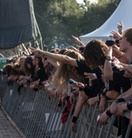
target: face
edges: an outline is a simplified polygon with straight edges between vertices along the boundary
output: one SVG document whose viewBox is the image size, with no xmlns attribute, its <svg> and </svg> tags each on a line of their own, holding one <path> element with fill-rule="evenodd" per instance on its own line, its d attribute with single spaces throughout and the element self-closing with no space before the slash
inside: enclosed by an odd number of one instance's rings
<svg viewBox="0 0 132 138">
<path fill-rule="evenodd" d="M 119 44 L 120 48 L 121 51 L 126 53 L 129 49 L 129 44 L 130 44 L 125 37 L 121 37 L 123 38 L 119 40 Z"/>
<path fill-rule="evenodd" d="M 120 50 L 125 53 L 126 56 L 129 61 L 132 59 L 132 44 L 129 42 L 127 40 L 124 36 L 119 42 L 120 46 Z"/>
</svg>

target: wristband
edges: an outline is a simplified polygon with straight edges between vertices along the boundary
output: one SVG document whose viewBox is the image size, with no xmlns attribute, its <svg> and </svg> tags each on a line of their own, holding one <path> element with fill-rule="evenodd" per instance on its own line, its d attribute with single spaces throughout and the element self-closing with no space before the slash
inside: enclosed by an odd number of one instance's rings
<svg viewBox="0 0 132 138">
<path fill-rule="evenodd" d="M 116 103 L 125 102 L 125 99 L 123 98 L 119 98 L 121 99 L 116 99 L 115 101 Z"/>
<path fill-rule="evenodd" d="M 132 103 L 131 102 L 127 102 L 127 107 L 130 112 L 132 109 Z"/>
<path fill-rule="evenodd" d="M 111 114 L 109 108 L 106 112 L 106 114 L 109 118 L 110 117 L 112 116 L 112 112 Z"/>
<path fill-rule="evenodd" d="M 72 121 L 73 123 L 77 123 L 76 122 L 78 118 L 78 117 L 73 116 Z"/>
<path fill-rule="evenodd" d="M 106 58 L 105 59 L 109 61 L 112 61 L 112 58 L 110 56 L 106 56 Z"/>
</svg>

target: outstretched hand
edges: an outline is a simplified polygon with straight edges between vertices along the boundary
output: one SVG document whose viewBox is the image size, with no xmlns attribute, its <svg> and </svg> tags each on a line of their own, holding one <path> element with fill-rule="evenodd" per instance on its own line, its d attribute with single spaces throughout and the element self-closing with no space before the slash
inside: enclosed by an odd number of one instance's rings
<svg viewBox="0 0 132 138">
<path fill-rule="evenodd" d="M 112 30 L 111 34 L 112 34 L 114 39 L 119 40 L 120 40 L 120 39 L 122 36 L 120 33 L 113 30 Z"/>
<path fill-rule="evenodd" d="M 43 54 L 43 51 L 38 48 L 36 48 L 30 47 L 31 52 L 35 54 L 35 55 L 39 55 L 39 56 Z"/>
<path fill-rule="evenodd" d="M 123 29 L 124 27 L 123 22 L 121 21 L 118 23 L 117 24 L 118 29 Z"/>
<path fill-rule="evenodd" d="M 77 43 L 77 44 L 85 46 L 79 39 L 79 38 L 72 35 L 72 37 L 75 43 Z"/>
</svg>

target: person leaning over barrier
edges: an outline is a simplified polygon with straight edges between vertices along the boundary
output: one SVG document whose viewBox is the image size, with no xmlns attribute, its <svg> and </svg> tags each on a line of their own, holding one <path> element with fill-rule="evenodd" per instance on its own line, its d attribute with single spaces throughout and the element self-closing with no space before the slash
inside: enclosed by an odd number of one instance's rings
<svg viewBox="0 0 132 138">
<path fill-rule="evenodd" d="M 121 93 L 125 92 L 131 87 L 131 83 L 130 79 L 123 76 L 124 72 L 125 71 L 119 71 L 116 66 L 116 63 L 118 66 L 119 61 L 113 62 L 111 61 L 113 60 L 109 60 L 107 59 L 105 60 L 104 71 L 104 78 L 105 76 L 108 80 L 109 78 L 109 89 L 105 92 L 105 96 L 109 98 L 110 99 L 115 100 Z M 118 121 L 119 119 L 118 128 L 123 128 L 121 129 L 124 130 L 124 135 L 125 133 L 125 132 L 128 125 L 128 119 L 124 117 L 117 117 Z M 105 57 L 110 57 L 112 59 L 112 47 L 110 47 L 109 50 L 106 49 L 107 56 Z M 115 69 L 112 69 L 112 65 L 115 64 Z M 119 130 L 118 132 L 120 132 L 120 129 Z M 125 124 L 124 122 L 125 119 Z M 124 127 L 125 125 L 126 127 Z"/>
<path fill-rule="evenodd" d="M 18 59 L 13 61 L 13 62 L 9 64 L 9 63 L 4 65 L 3 69 L 3 73 L 4 71 L 7 75 L 8 84 L 10 84 L 12 82 L 13 84 L 13 81 L 16 81 L 20 78 L 18 77 L 24 74 L 23 68 L 24 58 L 26 57 L 21 57 L 19 58 Z"/>
<path fill-rule="evenodd" d="M 74 78 L 76 80 L 80 79 L 80 75 L 77 72 L 76 67 L 73 66 L 69 64 L 64 63 L 66 62 L 61 62 L 60 66 L 59 67 L 54 74 L 54 75 L 50 84 L 50 87 L 52 87 L 56 89 L 55 92 L 57 95 L 61 95 L 58 97 L 61 97 L 62 100 L 63 98 L 62 99 L 63 96 L 66 97 L 66 93 L 68 93 L 66 91 L 68 86 L 68 82 L 70 77 Z M 65 52 L 63 54 L 68 57 L 71 58 L 76 59 L 74 60 L 79 59 L 77 60 L 83 59 L 83 56 L 78 52 L 73 50 L 67 49 L 65 49 Z M 44 55 L 48 58 L 54 59 L 53 58 L 46 55 Z M 54 55 L 54 53 L 50 53 L 49 51 L 49 53 Z M 64 55 L 58 54 L 56 54 L 62 56 Z"/>
<path fill-rule="evenodd" d="M 29 56 L 27 57 L 26 57 L 24 61 L 24 66 L 23 64 L 24 68 L 24 75 L 21 75 L 18 80 L 17 82 L 19 86 L 23 86 L 24 84 L 29 83 L 31 82 L 34 76 L 34 72 L 35 68 L 33 64 L 33 58 Z"/>
<path fill-rule="evenodd" d="M 57 88 L 58 87 L 60 88 L 61 86 L 61 90 L 57 91 L 59 90 L 55 91 L 59 94 L 61 94 L 61 98 L 63 99 L 63 95 L 65 98 L 68 92 L 65 91 L 65 89 L 68 90 L 68 86 L 69 78 L 72 78 L 76 80 L 77 81 L 78 79 L 79 81 L 81 77 L 78 73 L 76 67 L 73 66 L 69 64 L 64 63 L 66 62 L 61 62 L 60 65 L 61 66 L 57 69 L 51 82 L 51 87 Z M 74 59 L 83 59 L 83 56 L 76 51 L 68 49 L 67 49 L 65 53 L 63 54 L 70 57 Z"/>
<path fill-rule="evenodd" d="M 107 47 L 107 45 L 103 42 L 99 40 L 93 40 L 89 42 L 85 48 L 84 55 L 85 60 L 80 60 L 74 59 L 70 57 L 65 55 L 55 54 L 46 51 L 38 50 L 37 51 L 38 51 L 44 54 L 44 56 L 46 56 L 54 59 L 58 61 L 62 62 L 66 64 L 69 64 L 77 68 L 79 74 L 84 75 L 84 72 L 91 73 L 95 73 L 97 77 L 97 79 L 93 81 L 92 82 L 93 86 L 92 87 L 87 86 L 82 89 L 81 88 L 81 93 L 79 93 L 79 98 L 76 105 L 75 109 L 72 124 L 73 122 L 72 130 L 75 131 L 75 125 L 78 117 L 83 105 L 88 99 L 89 98 L 96 96 L 101 90 L 104 85 L 102 81 L 101 74 L 102 74 L 101 70 L 99 66 L 102 65 L 103 65 L 105 59 L 104 48 L 105 47 Z M 92 63 L 95 63 L 93 67 L 95 68 L 92 68 L 90 63 L 87 64 L 88 61 L 86 60 L 92 60 Z M 92 57 L 92 59 L 88 59 L 90 54 Z M 85 83 L 88 84 L 88 79 L 87 80 L 86 78 Z M 34 49 L 33 50 L 34 53 L 36 50 Z M 94 55 L 94 57 L 92 56 Z M 94 58 L 94 61 L 93 59 Z"/>
<path fill-rule="evenodd" d="M 42 87 L 42 82 L 47 80 L 48 79 L 48 75 L 46 74 L 45 69 L 43 65 L 42 58 L 39 56 L 35 56 L 33 61 L 34 63 L 35 70 L 34 71 L 34 77 L 32 81 L 29 86 L 30 90 L 31 89 L 37 90 L 36 91 Z"/>
<path fill-rule="evenodd" d="M 116 72 L 114 73 L 116 77 L 116 78 L 120 78 L 117 76 L 121 75 L 121 73 L 116 73 L 117 72 L 118 72 L 118 70 L 115 66 L 114 64 L 117 62 L 129 63 L 127 62 L 129 62 L 124 52 L 120 51 L 119 45 L 119 41 L 122 36 L 120 35 L 122 34 L 118 33 L 122 31 L 120 29 L 119 32 L 112 31 L 111 33 L 113 34 L 113 38 L 115 39 L 115 43 L 113 40 L 113 43 L 110 43 L 108 48 L 104 49 L 107 50 L 106 53 L 106 57 L 110 57 L 108 53 L 107 55 L 108 52 L 107 52 L 109 48 L 110 48 L 112 52 L 111 54 L 111 58 L 112 60 L 110 62 L 113 62 L 109 64 L 109 62 L 108 60 L 105 60 L 105 65 L 103 71 L 104 74 L 103 74 L 106 86 L 106 88 L 108 84 L 108 88 L 104 89 L 103 92 L 103 96 L 101 93 L 100 100 L 99 109 L 102 111 L 104 111 L 106 105 L 107 105 L 106 103 L 107 99 L 114 99 L 118 96 L 120 92 L 119 92 L 121 88 L 119 86 L 120 86 L 122 85 L 118 85 L 118 88 L 116 82 L 116 81 L 120 81 L 119 79 L 115 79 L 115 82 L 111 81 L 111 77 L 108 77 L 113 74 L 113 71 Z M 121 22 L 117 24 L 119 25 L 122 29 L 123 27 Z M 125 89 L 123 88 L 124 91 L 128 89 L 125 88 Z M 125 82 L 126 85 L 127 83 L 127 81 L 123 81 Z M 106 43 L 107 45 L 107 40 Z M 112 67 L 111 65 L 112 63 Z M 109 43 L 109 40 L 108 41 Z"/>
<path fill-rule="evenodd" d="M 121 113 L 121 108 L 118 108 L 122 105 L 118 104 L 119 103 L 127 101 L 128 98 L 132 98 L 131 96 L 132 88 L 129 89 L 124 93 L 119 96 L 111 105 L 106 111 L 101 114 L 99 119 L 98 122 L 98 123 L 103 124 L 105 123 L 112 114 L 117 115 L 121 114 L 122 112 Z M 131 63 L 132 55 L 132 28 L 129 28 L 123 32 L 122 40 L 121 38 L 120 41 L 120 47 L 121 51 L 125 52 L 126 56 L 129 60 L 129 63 Z M 131 74 L 130 76 L 128 72 L 126 76 L 126 74 L 125 72 L 125 76 L 131 77 Z M 117 65 L 118 69 L 119 68 L 121 67 Z M 117 110 L 118 109 L 120 110 Z"/>
<path fill-rule="evenodd" d="M 109 87 L 103 91 L 103 93 L 101 95 L 101 100 L 102 98 L 108 100 L 106 99 L 112 100 L 116 99 L 119 95 L 121 93 L 129 89 L 131 85 L 130 83 L 130 79 L 123 77 L 124 72 L 119 70 L 118 68 L 117 70 L 116 64 L 120 62 L 117 58 L 113 57 L 113 46 L 109 46 L 108 48 L 105 48 L 106 56 L 106 58 L 103 70 L 103 75 L 106 80 L 107 80 Z M 127 59 L 126 62 L 124 59 L 124 63 L 125 62 L 127 63 Z M 101 111 L 103 111 L 102 109 Z"/>
</svg>

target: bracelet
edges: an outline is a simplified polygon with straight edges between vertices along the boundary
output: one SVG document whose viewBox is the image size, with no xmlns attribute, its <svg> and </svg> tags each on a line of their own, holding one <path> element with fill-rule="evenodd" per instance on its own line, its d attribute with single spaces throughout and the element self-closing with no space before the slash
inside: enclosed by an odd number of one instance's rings
<svg viewBox="0 0 132 138">
<path fill-rule="evenodd" d="M 106 56 L 105 59 L 109 61 L 112 61 L 112 58 L 110 56 Z"/>
<path fill-rule="evenodd" d="M 130 112 L 132 109 L 132 103 L 131 102 L 127 102 L 127 107 Z"/>
<path fill-rule="evenodd" d="M 116 103 L 125 102 L 125 99 L 123 98 L 119 98 L 121 99 L 116 99 L 115 101 Z"/>
<path fill-rule="evenodd" d="M 76 122 L 78 118 L 78 117 L 73 116 L 72 121 L 73 123 L 77 123 Z"/>
<path fill-rule="evenodd" d="M 110 109 L 109 108 L 106 112 L 106 114 L 109 118 L 110 117 L 112 116 L 112 113 L 110 113 Z"/>
</svg>

